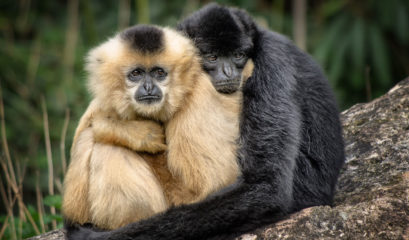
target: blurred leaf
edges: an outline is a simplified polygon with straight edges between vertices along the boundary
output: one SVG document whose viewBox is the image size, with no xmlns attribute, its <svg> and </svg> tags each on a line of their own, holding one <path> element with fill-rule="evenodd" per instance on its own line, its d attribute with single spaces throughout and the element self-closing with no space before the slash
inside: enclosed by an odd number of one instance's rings
<svg viewBox="0 0 409 240">
<path fill-rule="evenodd" d="M 387 51 L 387 45 L 378 27 L 373 25 L 369 27 L 370 33 L 370 40 L 373 65 L 372 71 L 376 74 L 374 78 L 379 79 L 379 83 L 383 86 L 388 86 L 391 81 L 390 60 Z"/>
<path fill-rule="evenodd" d="M 62 215 L 56 214 L 54 215 L 49 215 L 50 219 L 53 220 L 57 220 L 57 222 L 62 222 L 63 220 L 63 219 Z"/>
<path fill-rule="evenodd" d="M 46 214 L 43 216 L 43 220 L 44 224 L 49 224 L 54 220 L 51 214 Z"/>
<path fill-rule="evenodd" d="M 82 0 L 84 1 L 80 1 L 80 11 L 82 11 L 82 15 L 84 20 L 83 22 L 85 30 L 84 32 L 85 36 L 84 38 L 92 45 L 96 43 L 97 35 L 97 34 L 95 26 L 95 22 L 94 9 L 91 7 L 90 0 Z"/>
<path fill-rule="evenodd" d="M 348 1 L 330 0 L 328 1 L 324 1 L 321 8 L 321 12 L 323 15 L 323 17 L 333 16 L 333 15 L 341 10 L 348 2 Z"/>
<path fill-rule="evenodd" d="M 332 82 L 333 86 L 337 86 L 338 85 L 338 81 L 340 78 L 344 69 L 345 56 L 348 44 L 348 40 L 346 36 L 343 36 L 345 37 L 339 39 L 337 45 L 337 51 L 333 53 L 333 54 L 330 61 L 329 78 Z"/>
<path fill-rule="evenodd" d="M 27 206 L 27 209 L 31 215 L 36 214 L 37 214 L 37 209 L 36 211 L 35 207 L 30 204 Z"/>
<path fill-rule="evenodd" d="M 365 43 L 364 45 L 366 31 L 364 23 L 361 19 L 358 18 L 354 23 L 354 25 L 352 29 L 352 44 L 351 42 L 352 48 L 352 56 L 353 64 L 355 65 L 355 69 L 362 69 L 363 72 L 363 70 L 365 58 Z"/>
<path fill-rule="evenodd" d="M 54 196 L 49 195 L 44 198 L 44 204 L 48 206 L 53 206 L 57 208 L 57 209 L 61 209 L 62 199 L 61 195 L 52 195 Z"/>
<path fill-rule="evenodd" d="M 362 90 L 365 86 L 365 82 L 364 69 L 362 68 L 358 68 L 354 70 L 349 72 L 350 81 L 351 85 L 354 90 Z"/>
<path fill-rule="evenodd" d="M 325 64 L 328 60 L 329 55 L 333 52 L 334 46 L 338 45 L 337 44 L 337 39 L 338 37 L 343 35 L 344 29 L 347 25 L 349 18 L 348 16 L 344 15 L 340 16 L 336 20 L 329 24 L 330 25 L 326 28 L 328 29 L 326 33 L 323 37 L 323 39 L 319 44 L 314 52 L 314 56 L 322 63 Z"/>
<path fill-rule="evenodd" d="M 397 10 L 396 17 L 397 18 L 396 25 L 396 32 L 399 39 L 402 44 L 408 43 L 409 41 L 409 13 L 408 8 L 406 8 L 402 3 Z"/>
<path fill-rule="evenodd" d="M 374 8 L 372 10 L 377 12 L 376 17 L 381 28 L 382 27 L 388 28 L 392 28 L 395 23 L 394 17 L 396 13 L 397 7 L 397 1 L 395 0 L 387 0 L 387 5 L 385 1 L 379 1 L 375 0 L 374 2 L 373 0 L 373 6 Z M 379 11 L 375 11 L 377 10 L 381 10 Z"/>
</svg>

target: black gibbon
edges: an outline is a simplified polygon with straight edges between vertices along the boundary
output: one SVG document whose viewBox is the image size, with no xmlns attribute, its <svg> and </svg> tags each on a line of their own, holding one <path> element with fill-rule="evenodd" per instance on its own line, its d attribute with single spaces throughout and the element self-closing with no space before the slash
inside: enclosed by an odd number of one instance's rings
<svg viewBox="0 0 409 240">
<path fill-rule="evenodd" d="M 89 74 L 88 85 L 93 96 L 93 100 L 81 119 L 75 134 L 71 155 L 71 160 L 64 184 L 63 213 L 68 226 L 68 235 L 72 240 L 77 238 L 70 234 L 70 225 L 90 223 L 99 229 L 114 229 L 164 211 L 172 206 L 196 202 L 234 182 L 240 174 L 236 157 L 242 96 L 241 91 L 228 95 L 219 94 L 213 87 L 209 77 L 201 68 L 200 59 L 196 49 L 190 40 L 174 30 L 152 26 L 140 25 L 125 30 L 94 49 L 88 55 L 86 68 Z M 250 76 L 253 65 L 249 60 L 243 68 L 241 83 Z M 166 140 L 165 146 L 163 132 L 159 123 L 164 125 Z"/>
<path fill-rule="evenodd" d="M 331 205 L 338 175 L 344 161 L 344 148 L 337 104 L 327 80 L 318 64 L 307 54 L 301 51 L 286 37 L 258 26 L 244 10 L 211 4 L 196 12 L 182 21 L 177 28 L 194 41 L 204 59 L 203 67 L 211 76 L 215 88 L 222 92 L 232 93 L 229 88 L 219 87 L 224 84 L 231 85 L 235 78 L 219 70 L 227 58 L 234 62 L 235 56 L 244 56 L 253 60 L 254 64 L 253 74 L 243 87 L 243 106 L 240 124 L 240 144 L 238 158 L 242 175 L 235 184 L 200 202 L 190 205 L 173 208 L 164 213 L 143 221 L 134 223 L 114 231 L 100 233 L 84 228 L 78 230 L 79 239 L 143 239 L 168 240 L 181 239 L 230 239 L 239 234 L 279 220 L 291 213 L 307 207 L 318 205 Z M 236 65 L 239 70 L 241 65 Z"/>
</svg>

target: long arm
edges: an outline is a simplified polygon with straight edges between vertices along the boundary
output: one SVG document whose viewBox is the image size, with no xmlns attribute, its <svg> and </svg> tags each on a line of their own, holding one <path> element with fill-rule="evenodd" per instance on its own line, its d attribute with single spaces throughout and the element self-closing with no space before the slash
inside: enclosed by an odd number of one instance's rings
<svg viewBox="0 0 409 240">
<path fill-rule="evenodd" d="M 97 104 L 96 101 L 92 101 L 86 111 L 81 118 L 75 133 L 71 153 L 70 162 L 67 173 L 64 180 L 63 205 L 63 213 L 66 220 L 66 224 L 70 224 L 73 222 L 83 224 L 91 220 L 89 209 L 88 195 L 89 187 L 89 163 L 94 144 L 92 130 L 90 129 L 92 117 L 97 108 Z"/>
<path fill-rule="evenodd" d="M 98 142 L 126 147 L 132 150 L 141 152 L 158 153 L 166 150 L 165 139 L 163 127 L 154 121 L 144 120 L 121 120 L 110 118 L 101 114 L 98 114 L 93 118 L 92 125 L 95 141 Z"/>
<path fill-rule="evenodd" d="M 154 153 L 162 152 L 166 150 L 164 131 L 162 126 L 156 122 L 148 120 L 119 120 L 113 116 L 109 116 L 101 111 L 99 107 L 100 103 L 96 100 L 93 100 L 82 117 L 81 118 L 75 133 L 73 142 L 75 143 L 80 134 L 87 128 L 92 127 L 93 141 L 108 144 L 123 146 L 135 151 Z"/>
<path fill-rule="evenodd" d="M 274 200 L 269 193 L 270 187 L 268 184 L 261 184 L 255 185 L 241 184 L 234 189 L 230 191 L 223 196 L 218 196 L 196 204 L 187 205 L 172 209 L 163 214 L 141 222 L 131 224 L 119 229 L 109 232 L 93 232 L 91 229 L 81 228 L 81 231 L 74 232 L 68 237 L 71 239 L 134 239 L 138 240 L 175 239 L 229 239 L 234 236 L 254 228 L 263 224 L 271 213 L 276 211 L 275 204 L 270 201 Z M 277 219 L 284 216 L 280 216 L 276 215 Z"/>
</svg>

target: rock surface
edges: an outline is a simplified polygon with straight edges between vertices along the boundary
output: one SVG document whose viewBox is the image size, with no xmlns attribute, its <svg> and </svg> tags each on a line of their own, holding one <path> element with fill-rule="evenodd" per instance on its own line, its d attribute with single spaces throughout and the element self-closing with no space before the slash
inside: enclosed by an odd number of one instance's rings
<svg viewBox="0 0 409 240">
<path fill-rule="evenodd" d="M 369 103 L 356 105 L 345 111 L 341 115 L 343 125 L 346 150 L 346 163 L 341 173 L 335 198 L 334 207 L 322 206 L 309 208 L 290 216 L 285 220 L 241 236 L 238 240 L 281 239 L 296 240 L 309 239 L 396 239 L 409 240 L 409 78 L 397 85 L 385 95 Z M 64 239 L 61 231 L 57 230 L 31 239 L 36 240 Z"/>
<path fill-rule="evenodd" d="M 30 238 L 27 240 L 65 240 L 65 231 L 61 229 L 56 229 L 58 230 L 54 230 L 41 235 Z"/>
</svg>

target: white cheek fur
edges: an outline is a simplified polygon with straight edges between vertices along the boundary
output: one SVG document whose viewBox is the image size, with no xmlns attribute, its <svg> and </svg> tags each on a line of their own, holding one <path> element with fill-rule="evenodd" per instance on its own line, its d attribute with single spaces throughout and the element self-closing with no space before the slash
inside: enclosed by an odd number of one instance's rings
<svg viewBox="0 0 409 240">
<path fill-rule="evenodd" d="M 128 95 L 134 104 L 135 102 L 136 104 L 136 101 L 134 97 L 135 96 L 135 92 L 136 92 L 139 86 L 140 85 L 134 85 L 132 86 L 128 86 L 128 87 L 126 91 Z M 128 85 L 128 83 L 126 84 Z"/>
</svg>

